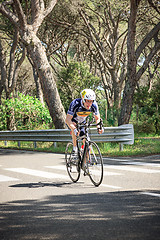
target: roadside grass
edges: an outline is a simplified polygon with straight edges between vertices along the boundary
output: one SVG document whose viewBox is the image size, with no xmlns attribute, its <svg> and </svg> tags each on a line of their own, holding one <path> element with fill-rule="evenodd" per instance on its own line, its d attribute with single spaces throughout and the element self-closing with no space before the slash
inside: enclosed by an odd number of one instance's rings
<svg viewBox="0 0 160 240">
<path fill-rule="evenodd" d="M 98 144 L 100 148 L 101 152 L 103 156 L 134 156 L 145 155 L 160 154 L 160 136 L 154 137 L 149 136 L 151 137 L 135 137 L 135 140 L 133 145 L 123 145 L 123 151 L 119 151 L 119 144 L 117 143 L 100 143 Z M 54 143 L 50 142 L 38 142 L 36 143 L 37 147 L 35 149 L 33 142 L 21 142 L 20 147 L 18 147 L 18 143 L 13 141 L 8 141 L 6 147 L 3 141 L 1 141 L 0 144 L 0 148 L 16 149 L 23 150 L 28 150 L 46 152 L 60 153 L 64 153 L 65 152 L 65 148 L 67 143 L 57 143 L 55 148 Z"/>
</svg>

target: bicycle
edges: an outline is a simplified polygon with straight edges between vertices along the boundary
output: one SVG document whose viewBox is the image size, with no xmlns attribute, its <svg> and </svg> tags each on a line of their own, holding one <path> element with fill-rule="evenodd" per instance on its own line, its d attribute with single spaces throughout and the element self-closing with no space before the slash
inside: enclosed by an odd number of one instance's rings
<svg viewBox="0 0 160 240">
<path fill-rule="evenodd" d="M 89 176 L 90 179 L 95 186 L 98 187 L 101 183 L 103 179 L 103 161 L 102 156 L 100 150 L 98 146 L 95 142 L 90 140 L 89 134 L 89 130 L 91 126 L 95 126 L 99 125 L 102 130 L 103 125 L 102 120 L 97 124 L 93 124 L 93 121 L 89 121 L 89 117 L 86 122 L 87 123 L 77 124 L 77 128 L 78 130 L 84 127 L 85 131 L 85 135 L 81 136 L 77 136 L 78 159 L 72 159 L 73 142 L 68 142 L 65 152 L 65 158 L 67 170 L 68 173 L 70 178 L 73 182 L 77 182 L 80 178 L 81 170 L 85 171 L 84 172 L 84 176 Z M 85 139 L 84 149 L 81 153 L 80 147 L 82 138 L 83 139 Z"/>
</svg>

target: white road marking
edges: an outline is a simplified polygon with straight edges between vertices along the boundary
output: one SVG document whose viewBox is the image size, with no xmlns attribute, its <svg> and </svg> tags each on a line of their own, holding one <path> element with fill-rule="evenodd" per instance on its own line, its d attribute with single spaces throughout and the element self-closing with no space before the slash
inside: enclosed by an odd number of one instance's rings
<svg viewBox="0 0 160 240">
<path fill-rule="evenodd" d="M 160 164 L 153 163 L 139 162 L 133 161 L 135 162 L 128 162 L 124 163 L 124 162 L 121 164 L 134 165 L 146 166 L 155 167 L 160 167 Z"/>
<path fill-rule="evenodd" d="M 129 162 L 131 160 L 125 159 L 119 159 L 111 158 L 107 158 L 103 157 L 103 159 L 111 161 L 125 162 Z"/>
<path fill-rule="evenodd" d="M 58 165 L 56 166 L 45 166 L 45 168 L 55 169 L 59 170 L 63 170 L 66 171 L 67 169 L 65 165 Z"/>
<path fill-rule="evenodd" d="M 121 189 L 122 187 L 110 185 L 105 184 L 101 184 L 101 186 L 109 188 L 117 189 Z"/>
<path fill-rule="evenodd" d="M 46 166 L 44 167 L 54 169 L 61 170 L 66 170 L 66 166 L 63 166 L 60 165 L 56 166 Z M 104 176 L 113 175 L 122 175 L 124 174 L 113 172 L 105 172 L 104 170 Z M 95 172 L 96 170 L 91 170 Z M 98 172 L 99 171 L 97 171 L 97 172 Z"/>
<path fill-rule="evenodd" d="M 58 179 L 56 178 L 61 179 L 68 179 L 68 176 L 66 175 L 59 174 L 47 172 L 43 171 L 30 169 L 26 168 L 6 168 L 4 169 L 9 171 L 21 173 L 29 175 L 41 177 L 51 179 L 56 179 L 54 178 Z"/>
<path fill-rule="evenodd" d="M 141 194 L 148 195 L 156 197 L 160 197 L 160 194 L 147 192 L 141 192 Z"/>
<path fill-rule="evenodd" d="M 0 175 L 0 182 L 13 181 L 19 181 L 19 179 L 6 176 L 2 175 Z"/>
<path fill-rule="evenodd" d="M 118 161 L 116 162 L 122 162 L 122 164 L 135 165 L 143 165 L 141 166 L 145 165 L 143 166 L 147 165 L 146 166 L 156 167 L 160 167 L 160 164 L 156 163 L 150 163 L 137 161 L 133 161 L 130 159 L 123 159 L 109 158 L 103 158 L 110 161 L 116 161 L 114 162 Z"/>
<path fill-rule="evenodd" d="M 154 170 L 150 169 L 140 168 L 136 167 L 138 168 L 134 167 L 123 166 L 109 165 L 104 165 L 104 168 L 119 170 L 126 171 L 138 172 L 145 173 L 160 173 L 160 170 Z"/>
</svg>

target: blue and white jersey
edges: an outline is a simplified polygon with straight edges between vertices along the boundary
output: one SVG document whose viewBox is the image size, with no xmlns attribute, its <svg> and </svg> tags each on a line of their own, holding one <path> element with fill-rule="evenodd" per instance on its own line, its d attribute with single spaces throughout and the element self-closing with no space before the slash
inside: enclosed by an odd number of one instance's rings
<svg viewBox="0 0 160 240">
<path fill-rule="evenodd" d="M 76 122 L 81 123 L 84 121 L 85 121 L 86 117 L 93 112 L 95 116 L 96 115 L 100 115 L 99 114 L 98 106 L 96 101 L 93 102 L 90 109 L 89 110 L 84 107 L 83 103 L 81 98 L 80 98 L 73 100 L 70 105 L 69 109 L 67 113 L 68 114 L 73 116 L 72 121 L 78 123 Z"/>
</svg>

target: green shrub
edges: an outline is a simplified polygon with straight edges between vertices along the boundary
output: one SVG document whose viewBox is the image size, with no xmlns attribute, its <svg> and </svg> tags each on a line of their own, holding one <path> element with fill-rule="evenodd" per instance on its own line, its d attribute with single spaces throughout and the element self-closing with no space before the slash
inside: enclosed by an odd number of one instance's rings
<svg viewBox="0 0 160 240">
<path fill-rule="evenodd" d="M 153 124 L 151 123 L 146 122 L 142 122 L 140 123 L 135 123 L 134 126 L 134 130 L 135 134 L 143 134 L 141 133 L 150 134 L 155 134 L 155 128 Z"/>
<path fill-rule="evenodd" d="M 0 107 L 0 130 L 6 130 L 7 128 L 7 118 L 14 118 L 14 120 L 15 128 L 19 130 L 24 130 L 41 128 L 48 128 L 52 121 L 48 109 L 42 105 L 42 104 L 38 99 L 28 95 L 26 96 L 20 93 L 19 93 L 17 98 L 7 99 L 8 100 L 3 100 L 2 104 Z"/>
</svg>

